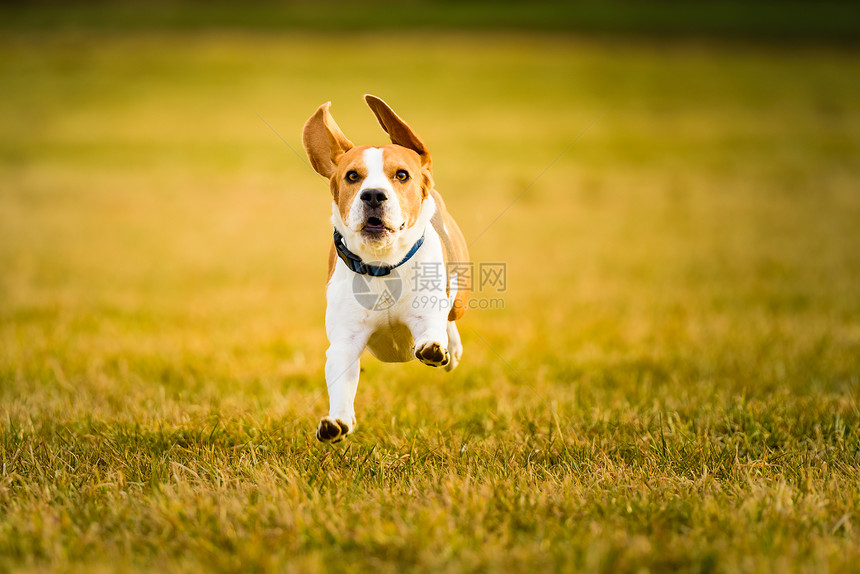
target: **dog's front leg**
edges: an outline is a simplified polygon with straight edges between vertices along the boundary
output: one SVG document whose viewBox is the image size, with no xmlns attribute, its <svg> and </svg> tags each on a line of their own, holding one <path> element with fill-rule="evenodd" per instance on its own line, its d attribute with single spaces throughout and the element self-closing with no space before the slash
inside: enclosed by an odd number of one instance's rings
<svg viewBox="0 0 860 574">
<path fill-rule="evenodd" d="M 325 375 L 330 404 L 329 415 L 321 420 L 317 432 L 317 439 L 323 442 L 339 442 L 354 429 L 356 424 L 354 402 L 359 379 L 361 354 L 367 342 L 366 337 L 360 338 L 341 338 L 332 340 L 326 354 Z"/>
<path fill-rule="evenodd" d="M 407 322 L 414 339 L 414 353 L 417 359 L 426 365 L 436 367 L 449 365 L 450 359 L 448 348 L 449 340 L 447 330 L 447 310 L 441 309 L 423 309 L 419 312 L 412 315 Z"/>
</svg>

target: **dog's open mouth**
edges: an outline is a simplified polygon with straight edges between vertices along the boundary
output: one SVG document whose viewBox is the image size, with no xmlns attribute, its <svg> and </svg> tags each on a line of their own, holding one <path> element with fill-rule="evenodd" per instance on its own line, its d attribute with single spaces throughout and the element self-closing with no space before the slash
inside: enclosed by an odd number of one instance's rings
<svg viewBox="0 0 860 574">
<path fill-rule="evenodd" d="M 374 217 L 368 217 L 363 228 L 363 231 L 374 234 L 383 233 L 388 230 L 388 229 L 380 218 Z"/>
</svg>

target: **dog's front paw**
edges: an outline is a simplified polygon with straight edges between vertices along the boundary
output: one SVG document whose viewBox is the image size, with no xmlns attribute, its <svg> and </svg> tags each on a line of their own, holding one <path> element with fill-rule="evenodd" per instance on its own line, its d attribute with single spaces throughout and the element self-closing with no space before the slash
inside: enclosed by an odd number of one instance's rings
<svg viewBox="0 0 860 574">
<path fill-rule="evenodd" d="M 337 443 L 344 439 L 351 431 L 350 426 L 340 419 L 333 419 L 329 417 L 323 417 L 320 422 L 316 434 L 317 439 L 321 442 L 332 443 Z"/>
<path fill-rule="evenodd" d="M 415 348 L 415 357 L 424 364 L 429 366 L 436 367 L 444 366 L 449 363 L 450 359 L 448 350 L 438 342 L 427 342 Z"/>
</svg>

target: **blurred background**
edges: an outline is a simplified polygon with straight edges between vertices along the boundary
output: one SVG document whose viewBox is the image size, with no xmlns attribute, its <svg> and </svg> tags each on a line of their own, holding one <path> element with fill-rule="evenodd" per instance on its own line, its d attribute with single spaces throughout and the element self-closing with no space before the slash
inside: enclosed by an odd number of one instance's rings
<svg viewBox="0 0 860 574">
<path fill-rule="evenodd" d="M 837 389 L 856 383 L 860 340 L 860 50 L 860 5 L 848 2 L 465 2 L 317 2 L 311 3 L 137 2 L 4 4 L 0 9 L 0 392 L 12 414 L 97 412 L 108 418 L 179 417 L 193 411 L 257 406 L 296 418 L 323 410 L 324 295 L 330 204 L 326 182 L 308 168 L 299 137 L 304 120 L 326 100 L 347 136 L 361 144 L 387 141 L 361 98 L 366 92 L 380 96 L 414 127 L 433 150 L 437 185 L 466 235 L 474 260 L 507 264 L 504 309 L 471 311 L 466 320 L 467 361 L 457 384 L 473 388 L 528 372 L 530 385 L 581 383 L 579 402 L 611 401 L 619 372 L 668 389 L 665 401 L 682 400 L 689 381 L 697 381 L 694 393 L 765 392 L 780 387 Z M 403 382 L 420 371 L 384 372 Z M 622 390 L 626 400 L 646 388 L 637 384 Z M 369 390 L 364 405 L 387 402 Z"/>
</svg>

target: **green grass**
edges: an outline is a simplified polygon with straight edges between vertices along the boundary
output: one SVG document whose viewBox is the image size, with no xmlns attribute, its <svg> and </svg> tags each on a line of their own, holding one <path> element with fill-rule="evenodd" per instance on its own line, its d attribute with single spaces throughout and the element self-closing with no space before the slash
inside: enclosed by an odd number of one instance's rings
<svg viewBox="0 0 860 574">
<path fill-rule="evenodd" d="M 529 30 L 601 35 L 631 34 L 644 37 L 733 37 L 757 41 L 778 42 L 812 41 L 838 44 L 860 40 L 860 7 L 848 0 L 758 0 L 752 3 L 733 0 L 699 0 L 695 2 L 680 2 L 672 0 L 533 0 L 529 2 L 480 0 L 428 1 L 369 0 L 359 3 L 342 0 L 319 0 L 313 3 L 260 1 L 239 3 L 222 0 L 203 2 L 196 0 L 137 0 L 85 2 L 39 0 L 25 4 L 5 7 L 0 29 L 19 30 L 148 30 L 153 29 L 195 30 L 212 28 L 268 31 L 289 30 L 367 31 L 456 29 L 461 30 Z"/>
<path fill-rule="evenodd" d="M 29 33 L 0 38 L 0 570 L 13 572 L 204 571 L 280 572 L 343 571 L 823 572 L 856 571 L 860 562 L 860 164 L 860 53 L 822 48 L 741 47 L 725 43 L 580 40 L 522 34 L 404 33 L 333 35 L 220 32 Z M 366 356 L 357 402 L 359 429 L 344 445 L 317 445 L 312 434 L 325 408 L 323 323 L 329 202 L 326 186 L 268 127 L 266 121 L 299 153 L 301 123 L 325 100 L 353 142 L 385 141 L 360 96 L 367 91 L 383 97 L 414 126 L 433 150 L 437 185 L 465 232 L 475 260 L 507 263 L 505 309 L 469 311 L 463 323 L 464 361 L 450 376 L 417 364 L 386 365 Z"/>
</svg>

